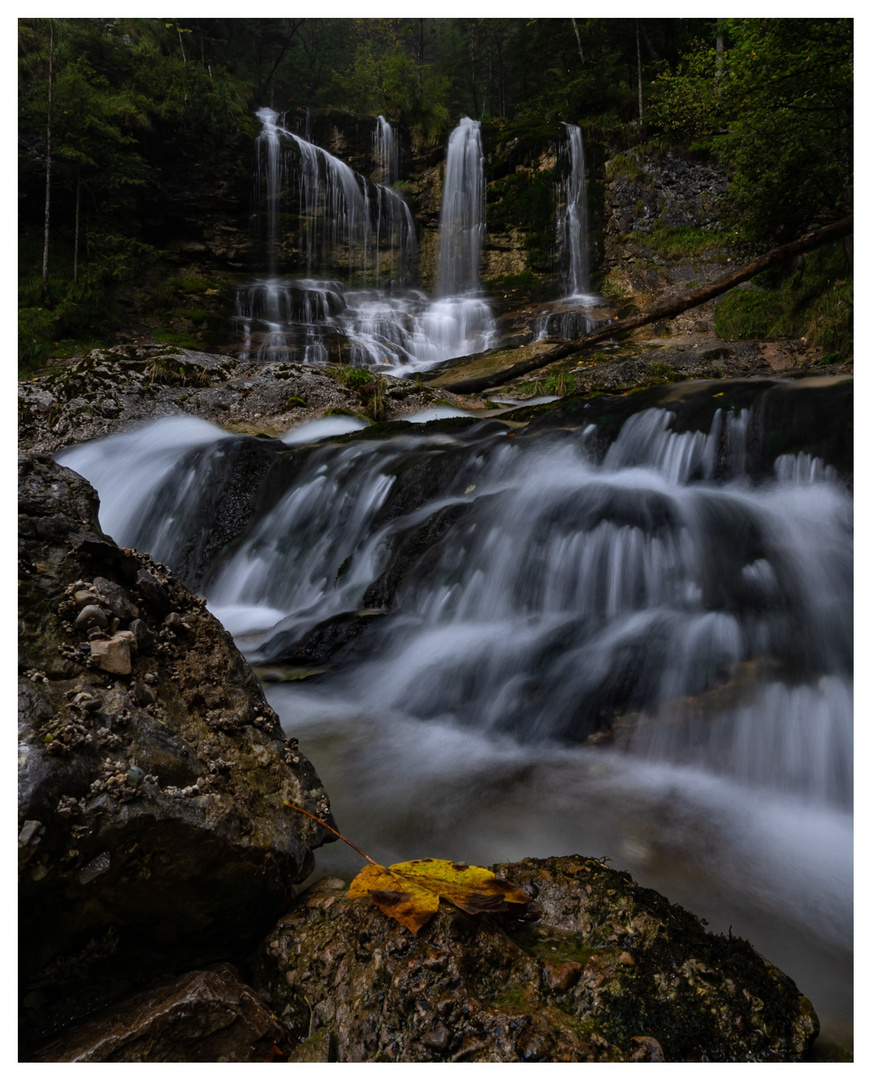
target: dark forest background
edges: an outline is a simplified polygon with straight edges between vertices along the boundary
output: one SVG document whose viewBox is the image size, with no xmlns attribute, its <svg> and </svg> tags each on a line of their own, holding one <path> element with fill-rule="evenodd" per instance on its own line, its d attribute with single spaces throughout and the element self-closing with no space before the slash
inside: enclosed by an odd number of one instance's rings
<svg viewBox="0 0 871 1080">
<path fill-rule="evenodd" d="M 179 190 L 218 168 L 250 176 L 250 142 L 258 131 L 255 108 L 337 110 L 362 116 L 382 114 L 405 133 L 413 156 L 431 155 L 443 147 L 450 130 L 464 114 L 489 124 L 506 138 L 525 136 L 560 120 L 580 124 L 613 152 L 640 147 L 653 154 L 666 147 L 709 156 L 727 169 L 730 179 L 727 226 L 736 252 L 759 252 L 852 212 L 853 68 L 852 19 L 398 19 L 118 19 L 19 19 L 19 363 L 25 370 L 84 345 L 103 342 L 128 319 L 131 308 L 162 304 L 174 269 L 165 256 L 173 219 L 168 211 Z M 842 270 L 821 272 L 841 290 L 832 303 L 852 300 L 852 286 Z"/>
</svg>

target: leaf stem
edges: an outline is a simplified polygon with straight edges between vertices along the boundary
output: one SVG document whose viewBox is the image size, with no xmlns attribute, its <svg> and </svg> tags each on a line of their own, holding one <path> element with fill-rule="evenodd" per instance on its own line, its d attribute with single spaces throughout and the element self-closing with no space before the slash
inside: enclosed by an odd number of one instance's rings
<svg viewBox="0 0 871 1080">
<path fill-rule="evenodd" d="M 295 810 L 309 817 L 334 835 L 356 851 L 374 866 L 381 866 L 373 859 L 364 851 L 334 828 L 320 818 L 308 811 L 284 799 L 283 805 L 287 807 Z"/>
</svg>

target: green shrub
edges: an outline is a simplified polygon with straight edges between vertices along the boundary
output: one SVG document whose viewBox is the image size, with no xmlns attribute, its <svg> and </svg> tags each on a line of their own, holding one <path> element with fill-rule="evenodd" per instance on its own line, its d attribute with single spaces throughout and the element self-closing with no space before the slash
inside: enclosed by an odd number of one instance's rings
<svg viewBox="0 0 871 1080">
<path fill-rule="evenodd" d="M 18 363 L 21 370 L 28 371 L 44 363 L 52 349 L 52 337 L 56 329 L 56 316 L 54 312 L 42 307 L 24 307 L 18 311 Z"/>
<path fill-rule="evenodd" d="M 776 320 L 782 311 L 776 295 L 757 288 L 738 288 L 728 293 L 715 305 L 715 331 L 718 336 L 730 340 L 740 340 L 752 338 L 763 338 L 769 336 Z"/>
</svg>

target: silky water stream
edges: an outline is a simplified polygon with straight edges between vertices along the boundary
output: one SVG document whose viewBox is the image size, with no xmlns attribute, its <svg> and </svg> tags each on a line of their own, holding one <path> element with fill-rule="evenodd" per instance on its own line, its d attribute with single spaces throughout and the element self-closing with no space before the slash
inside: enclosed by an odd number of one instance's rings
<svg viewBox="0 0 871 1080">
<path fill-rule="evenodd" d="M 569 853 L 603 857 L 707 920 L 711 929 L 747 937 L 811 997 L 831 1037 L 851 1037 L 852 1016 L 852 499 L 832 469 L 804 454 L 780 457 L 769 477 L 750 476 L 744 465 L 748 412 L 716 414 L 710 434 L 673 431 L 669 412 L 648 409 L 629 418 L 607 450 L 599 446 L 594 426 L 513 433 L 501 423 L 420 425 L 388 440 L 370 440 L 362 430 L 340 445 L 315 428 L 279 446 L 285 484 L 270 500 L 197 586 L 265 678 L 287 677 L 312 629 L 362 619 L 362 629 L 299 680 L 266 682 L 268 697 L 325 782 L 339 827 L 382 863 L 429 855 L 479 863 Z M 221 513 L 204 482 L 239 440 L 199 420 L 173 418 L 61 453 L 59 460 L 89 478 L 101 495 L 103 528 L 120 544 L 139 547 L 172 567 L 191 537 Z M 360 857 L 339 843 L 318 852 L 318 872 L 355 873 Z"/>
</svg>

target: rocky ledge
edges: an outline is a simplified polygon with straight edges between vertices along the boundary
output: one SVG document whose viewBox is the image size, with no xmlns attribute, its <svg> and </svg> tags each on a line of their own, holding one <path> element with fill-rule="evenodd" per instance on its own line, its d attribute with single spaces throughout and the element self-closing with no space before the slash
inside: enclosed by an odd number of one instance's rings
<svg viewBox="0 0 871 1080">
<path fill-rule="evenodd" d="M 451 398 L 444 391 L 437 394 L 416 382 L 344 367 L 337 368 L 277 362 L 257 363 L 226 356 L 153 345 L 130 345 L 94 350 L 65 362 L 58 368 L 19 383 L 19 447 L 24 450 L 52 453 L 72 444 L 113 434 L 138 423 L 170 415 L 192 415 L 236 433 L 280 436 L 300 423 L 329 414 L 355 415 L 368 420 L 396 419 Z"/>
</svg>

